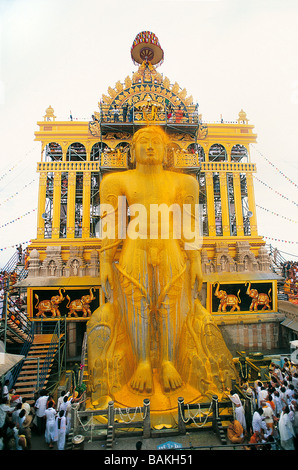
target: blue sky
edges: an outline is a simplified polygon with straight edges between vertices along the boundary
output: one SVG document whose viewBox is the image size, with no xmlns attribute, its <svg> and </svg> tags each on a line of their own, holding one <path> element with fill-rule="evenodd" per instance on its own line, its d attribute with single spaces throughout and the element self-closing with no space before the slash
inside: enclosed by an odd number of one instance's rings
<svg viewBox="0 0 298 470">
<path fill-rule="evenodd" d="M 298 188 L 298 137 L 298 68 L 297 57 L 298 35 L 298 1 L 263 0 L 153 0 L 141 1 L 69 0 L 0 0 L 0 129 L 1 135 L 0 160 L 0 268 L 13 253 L 13 249 L 2 249 L 35 238 L 38 179 L 36 164 L 40 159 L 40 144 L 34 141 L 37 121 L 43 119 L 47 106 L 52 105 L 58 120 L 68 119 L 70 109 L 75 118 L 88 120 L 96 109 L 101 95 L 136 69 L 130 58 L 130 48 L 135 37 L 141 30 L 151 30 L 158 36 L 166 58 L 159 71 L 173 83 L 177 81 L 198 102 L 203 118 L 211 122 L 219 120 L 221 114 L 226 121 L 236 120 L 241 107 L 245 110 L 258 135 L 258 142 L 252 153 L 252 159 L 257 165 L 257 177 L 285 197 L 281 197 L 260 182 L 255 181 L 256 202 L 268 210 L 257 209 L 259 234 L 289 242 L 278 242 L 267 240 L 284 252 L 298 256 L 297 224 L 298 220 L 297 202 Z M 260 154 L 267 157 L 274 165 L 269 164 Z M 18 219 L 5 227 L 1 226 Z"/>
</svg>

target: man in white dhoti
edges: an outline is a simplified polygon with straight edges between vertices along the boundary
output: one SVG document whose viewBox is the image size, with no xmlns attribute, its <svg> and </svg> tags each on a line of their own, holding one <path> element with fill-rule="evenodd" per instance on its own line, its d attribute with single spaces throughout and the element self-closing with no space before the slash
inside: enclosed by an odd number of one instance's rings
<svg viewBox="0 0 298 470">
<path fill-rule="evenodd" d="M 55 440 L 57 443 L 57 450 L 63 450 L 65 449 L 66 435 L 66 418 L 63 410 L 60 410 L 59 414 L 56 418 L 55 423 Z"/>
<path fill-rule="evenodd" d="M 49 406 L 45 411 L 46 423 L 45 438 L 46 442 L 49 446 L 51 449 L 53 446 L 55 430 L 55 418 L 57 413 L 55 409 L 53 407 L 53 402 L 49 402 Z"/>
<path fill-rule="evenodd" d="M 288 405 L 284 406 L 284 407 L 279 419 L 278 428 L 280 436 L 280 440 L 282 449 L 287 450 L 295 450 L 294 443 L 295 432 L 294 431 L 293 425 L 290 419 L 289 412 L 290 411 Z"/>
<path fill-rule="evenodd" d="M 235 414 L 235 418 L 241 425 L 243 428 L 245 434 L 246 431 L 246 421 L 244 409 L 242 405 L 242 403 L 238 394 L 236 393 L 230 392 L 234 394 L 226 394 L 234 405 Z M 243 437 L 243 433 L 242 435 L 239 437 Z M 230 391 L 229 388 L 228 391 Z"/>
</svg>

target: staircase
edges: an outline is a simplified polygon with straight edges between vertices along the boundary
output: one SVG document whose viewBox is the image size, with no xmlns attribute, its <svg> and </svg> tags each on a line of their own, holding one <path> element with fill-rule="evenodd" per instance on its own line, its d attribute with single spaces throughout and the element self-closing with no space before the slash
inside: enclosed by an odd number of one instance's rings
<svg viewBox="0 0 298 470">
<path fill-rule="evenodd" d="M 7 320 L 6 338 L 6 342 L 10 344 L 14 344 L 16 343 L 23 344 L 25 340 L 26 341 L 28 336 L 28 332 L 22 328 L 14 321 L 10 319 Z"/>
<path fill-rule="evenodd" d="M 50 334 L 36 334 L 34 338 L 33 342 L 25 359 L 24 360 L 23 365 L 14 386 L 16 393 L 27 399 L 28 403 L 33 404 L 35 400 L 35 392 L 42 387 L 46 387 L 56 352 L 58 348 L 58 341 L 53 348 L 52 335 Z M 49 350 L 51 346 L 51 353 L 49 359 Z M 43 369 L 42 378 L 41 376 L 41 372 Z"/>
<path fill-rule="evenodd" d="M 274 272 L 279 275 L 284 276 L 283 265 L 287 260 L 286 260 L 278 249 L 274 247 L 270 244 L 266 244 L 266 247 L 271 259 L 272 267 L 273 272 Z"/>
</svg>

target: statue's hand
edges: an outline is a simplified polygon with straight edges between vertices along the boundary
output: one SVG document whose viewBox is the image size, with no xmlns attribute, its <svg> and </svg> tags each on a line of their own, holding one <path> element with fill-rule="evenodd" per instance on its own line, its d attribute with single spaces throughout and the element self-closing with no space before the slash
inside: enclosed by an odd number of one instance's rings
<svg viewBox="0 0 298 470">
<path fill-rule="evenodd" d="M 100 274 L 101 284 L 102 288 L 107 297 L 110 298 L 111 292 L 113 290 L 114 286 L 114 275 L 113 270 L 112 263 L 108 262 L 103 262 L 100 267 L 100 271 L 101 275 Z"/>
<path fill-rule="evenodd" d="M 199 292 L 201 291 L 203 279 L 202 278 L 202 273 L 200 261 L 197 258 L 196 260 L 192 260 L 190 266 L 191 283 L 191 287 L 192 291 L 196 286 L 196 290 Z"/>
</svg>

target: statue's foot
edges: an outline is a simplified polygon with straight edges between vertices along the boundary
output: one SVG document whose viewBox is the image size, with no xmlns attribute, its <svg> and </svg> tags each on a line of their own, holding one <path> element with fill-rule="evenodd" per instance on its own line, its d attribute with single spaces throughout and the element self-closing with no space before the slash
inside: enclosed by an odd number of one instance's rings
<svg viewBox="0 0 298 470">
<path fill-rule="evenodd" d="M 151 393 L 152 391 L 153 385 L 153 381 L 152 370 L 151 365 L 149 361 L 140 361 L 130 383 L 131 387 L 135 390 L 142 393 L 143 392 Z"/>
<path fill-rule="evenodd" d="M 109 402 L 113 399 L 108 395 L 103 395 L 99 397 L 96 396 L 94 399 L 92 396 L 92 406 L 95 408 L 99 408 L 104 409 L 108 408 Z"/>
<path fill-rule="evenodd" d="M 167 392 L 171 390 L 174 390 L 178 388 L 182 385 L 182 380 L 180 375 L 177 371 L 172 362 L 168 361 L 163 361 L 162 365 L 161 374 L 161 380 L 165 391 Z"/>
</svg>

